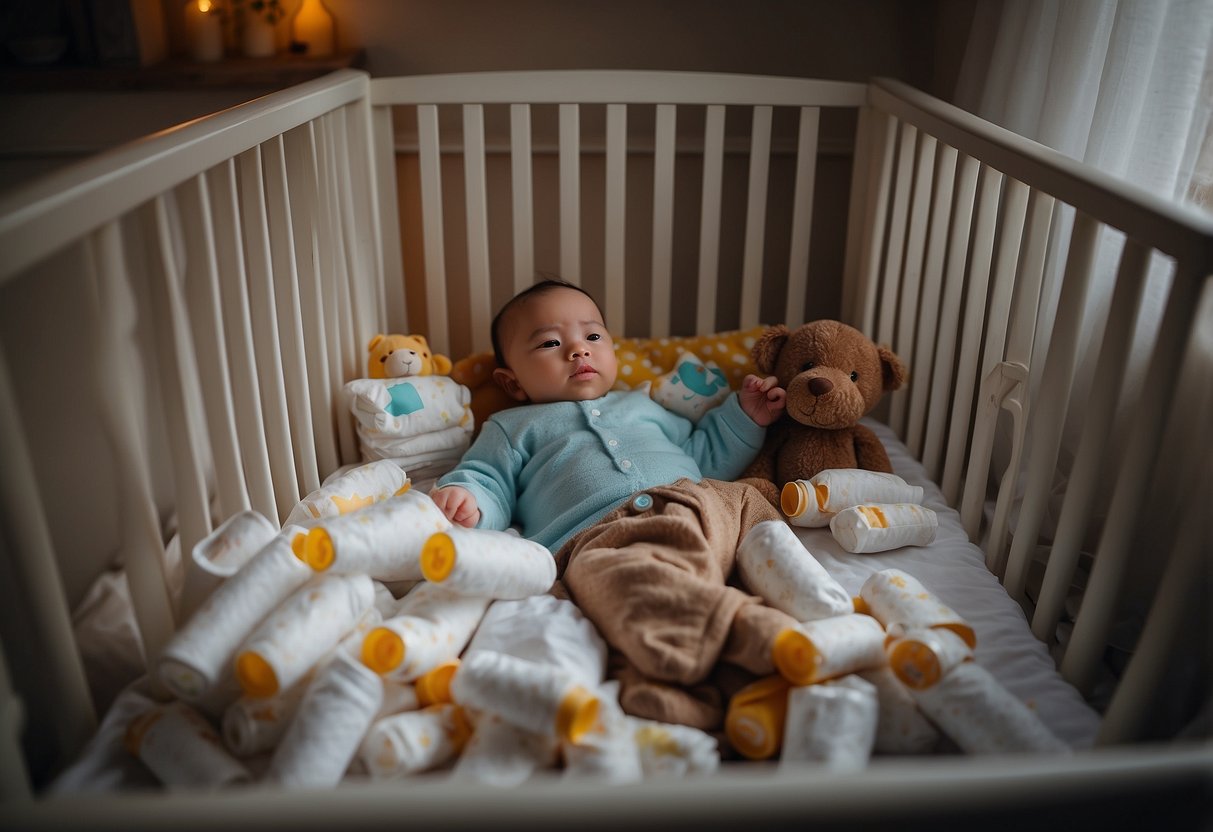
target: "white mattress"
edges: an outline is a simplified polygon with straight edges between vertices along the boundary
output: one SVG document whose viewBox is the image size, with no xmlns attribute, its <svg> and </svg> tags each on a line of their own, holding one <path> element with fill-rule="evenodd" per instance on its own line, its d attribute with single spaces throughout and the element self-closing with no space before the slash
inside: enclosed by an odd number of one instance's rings
<svg viewBox="0 0 1213 832">
<path fill-rule="evenodd" d="M 926 477 L 924 470 L 886 425 L 864 419 L 887 447 L 895 472 L 910 483 L 924 487 L 924 504 L 937 513 L 939 524 L 936 540 L 927 547 L 908 547 L 875 554 L 850 554 L 837 545 L 828 529 L 794 528 L 808 549 L 847 590 L 855 595 L 869 574 L 883 569 L 898 568 L 917 577 L 925 587 L 968 621 L 977 635 L 976 660 L 1020 699 L 1029 705 L 1058 738 L 1078 750 L 1092 747 L 1101 718 L 1058 673 L 1045 645 L 1033 637 L 1024 613 L 985 567 L 983 552 L 966 538 L 957 512 L 947 506 L 938 487 Z M 61 793 L 147 787 L 156 783 L 149 773 L 122 748 L 123 733 L 131 718 L 149 706 L 143 678 L 123 690 L 108 712 L 99 731 L 78 760 L 54 783 L 54 791 Z M 115 621 L 130 612 L 118 603 L 94 604 L 95 615 L 77 617 L 77 637 L 88 665 L 91 651 L 103 651 L 107 662 L 115 661 L 115 629 L 133 631 Z"/>
</svg>

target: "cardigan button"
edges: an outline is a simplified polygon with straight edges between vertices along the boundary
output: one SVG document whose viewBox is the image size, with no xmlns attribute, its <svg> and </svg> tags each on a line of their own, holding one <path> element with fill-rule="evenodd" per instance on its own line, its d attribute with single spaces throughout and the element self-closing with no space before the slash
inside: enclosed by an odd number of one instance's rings
<svg viewBox="0 0 1213 832">
<path fill-rule="evenodd" d="M 653 506 L 653 500 L 650 495 L 641 493 L 632 499 L 632 507 L 638 511 L 645 511 L 649 509 Z"/>
</svg>

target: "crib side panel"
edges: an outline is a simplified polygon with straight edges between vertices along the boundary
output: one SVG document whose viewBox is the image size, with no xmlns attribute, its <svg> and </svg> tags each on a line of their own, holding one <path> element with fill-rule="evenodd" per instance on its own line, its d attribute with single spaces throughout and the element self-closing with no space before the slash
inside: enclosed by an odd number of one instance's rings
<svg viewBox="0 0 1213 832">
<path fill-rule="evenodd" d="M 1179 599 L 1167 595 L 1195 575 L 1191 549 L 1207 539 L 1207 446 L 1167 425 L 1210 418 L 1207 393 L 1210 274 L 1213 270 L 1213 221 L 1166 203 L 895 82 L 873 83 L 861 145 L 883 148 L 884 158 L 855 179 L 853 215 L 871 218 L 854 236 L 849 267 L 858 279 L 847 314 L 899 350 L 916 382 L 891 398 L 891 422 L 959 510 L 970 537 L 983 543 L 989 566 L 1027 610 L 1037 637 L 1055 646 L 1063 675 L 1116 716 L 1105 728 L 1104 742 L 1145 736 L 1157 688 L 1149 692 L 1143 678 L 1175 666 L 1178 643 L 1202 629 L 1197 580 Z M 1109 644 L 1132 659 L 1124 686 L 1112 693 L 1120 670 L 1107 664 Z M 1144 300 L 1147 283 L 1163 310 L 1152 317 Z M 1194 699 L 1208 695 L 1207 683 L 1196 682 Z M 930 321 L 933 337 L 917 337 Z"/>
<path fill-rule="evenodd" d="M 340 386 L 365 372 L 366 341 L 386 325 L 377 196 L 369 154 L 373 129 L 363 73 L 341 72 L 101 155 L 4 197 L 0 218 L 6 256 L 0 271 L 0 302 L 11 309 L 61 268 L 75 272 L 53 278 L 77 287 L 22 332 L 33 339 L 15 346 L 16 331 L 4 333 L 4 445 L 24 451 L 5 455 L 5 560 L 13 575 L 4 581 L 4 655 L 17 699 L 4 701 L 5 715 L 24 714 L 23 735 L 34 789 L 74 756 L 96 722 L 67 611 L 99 571 L 123 568 L 147 668 L 152 668 L 176 625 L 198 603 L 179 563 L 225 518 L 253 508 L 275 524 L 340 464 L 358 461 L 351 420 Z M 106 484 L 75 505 L 56 502 L 45 481 L 55 436 L 28 426 L 46 410 L 37 389 L 50 381 L 71 390 L 72 429 L 96 434 L 102 449 L 73 463 L 91 470 L 82 479 Z M 63 361 L 65 346 L 80 366 L 31 376 L 41 353 Z M 41 472 L 16 463 L 28 455 L 40 460 Z M 64 323 L 79 321 L 66 345 Z M 72 526 L 95 533 L 72 536 Z"/>
</svg>

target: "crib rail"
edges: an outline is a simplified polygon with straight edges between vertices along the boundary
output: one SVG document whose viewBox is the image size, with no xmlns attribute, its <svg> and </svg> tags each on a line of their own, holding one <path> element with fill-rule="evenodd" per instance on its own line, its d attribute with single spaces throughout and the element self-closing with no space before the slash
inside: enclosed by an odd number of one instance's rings
<svg viewBox="0 0 1213 832">
<path fill-rule="evenodd" d="M 1208 349 L 1199 332 L 1209 330 L 1208 280 L 1213 270 L 1213 220 L 1141 191 L 894 81 L 880 80 L 871 85 L 858 142 L 873 174 L 856 180 L 851 214 L 862 222 L 849 244 L 847 285 L 857 287 L 848 301 L 856 324 L 891 344 L 918 374 L 915 383 L 892 399 L 890 421 L 940 484 L 975 541 L 984 535 L 988 564 L 1029 610 L 1037 637 L 1051 643 L 1078 581 L 1080 554 L 1095 552 L 1061 666 L 1063 675 L 1088 694 L 1096 687 L 1101 661 L 1130 582 L 1143 575 L 1143 561 L 1170 561 L 1170 570 L 1134 661 L 1159 673 L 1165 632 L 1176 638 L 1200 617 L 1184 598 L 1164 595 L 1199 579 L 1198 550 L 1208 552 L 1208 448 L 1160 463 L 1172 414 L 1208 423 Z M 1137 670 L 1128 673 L 1138 683 L 1120 687 L 1104 724 L 1104 742 L 1139 734 L 1156 690 L 1150 691 Z M 1137 380 L 1127 368 L 1143 327 L 1138 310 L 1154 262 L 1154 278 L 1167 280 L 1165 311 L 1145 347 L 1151 357 Z M 1001 410 L 1009 413 L 1009 454 L 1004 454 L 992 517 L 982 520 Z M 1072 463 L 1062 451 L 1067 422 L 1081 417 L 1083 428 Z M 1080 362 L 1081 334 L 1094 323 L 1098 362 Z M 1041 546 L 1048 548 L 1040 586 L 1029 593 L 1029 578 Z M 1104 308 L 1092 301 L 1094 280 L 1114 287 Z M 1055 506 L 1058 473 L 1068 479 L 1060 509 Z M 1152 521 L 1152 510 L 1168 517 L 1173 536 Z M 1121 247 L 1113 240 L 1116 231 L 1132 231 Z M 1022 504 L 1013 520 L 1010 506 L 1022 492 Z M 1165 482 L 1166 499 L 1150 499 Z M 1115 442 L 1117 425 L 1129 439 Z"/>
</svg>

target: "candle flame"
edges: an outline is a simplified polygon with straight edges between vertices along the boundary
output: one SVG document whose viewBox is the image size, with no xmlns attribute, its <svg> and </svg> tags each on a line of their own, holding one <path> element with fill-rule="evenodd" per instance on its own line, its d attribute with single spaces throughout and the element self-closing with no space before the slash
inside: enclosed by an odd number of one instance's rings
<svg viewBox="0 0 1213 832">
<path fill-rule="evenodd" d="M 197 4 L 199 11 L 203 13 L 207 13 L 211 10 L 212 6 L 211 0 L 198 0 Z"/>
</svg>

